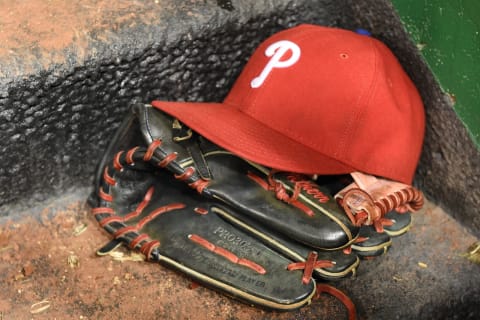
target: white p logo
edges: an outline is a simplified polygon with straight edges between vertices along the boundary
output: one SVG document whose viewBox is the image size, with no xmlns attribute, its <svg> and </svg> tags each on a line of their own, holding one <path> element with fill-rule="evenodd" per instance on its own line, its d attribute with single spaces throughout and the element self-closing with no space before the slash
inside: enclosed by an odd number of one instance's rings
<svg viewBox="0 0 480 320">
<path fill-rule="evenodd" d="M 290 41 L 286 40 L 281 40 L 270 45 L 265 51 L 265 55 L 271 58 L 267 64 L 258 77 L 254 78 L 251 82 L 251 88 L 257 88 L 261 86 L 271 71 L 275 68 L 284 68 L 289 67 L 296 63 L 300 57 L 301 51 L 298 45 Z M 281 58 L 289 51 L 291 51 L 291 56 L 287 59 L 282 61 Z"/>
</svg>

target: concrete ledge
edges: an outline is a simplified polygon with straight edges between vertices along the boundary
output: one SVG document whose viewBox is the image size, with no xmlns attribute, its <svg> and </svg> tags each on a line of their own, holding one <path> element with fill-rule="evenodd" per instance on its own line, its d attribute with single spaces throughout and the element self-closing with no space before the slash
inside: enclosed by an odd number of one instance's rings
<svg viewBox="0 0 480 320">
<path fill-rule="evenodd" d="M 221 101 L 255 47 L 264 39 L 279 30 L 302 23 L 312 23 L 353 29 L 359 27 L 366 28 L 392 48 L 420 90 L 427 110 L 428 124 L 425 146 L 415 183 L 435 202 L 439 204 L 476 234 L 480 235 L 480 218 L 477 213 L 480 202 L 480 154 L 452 109 L 452 104 L 441 91 L 413 43 L 409 39 L 389 1 L 318 0 L 286 1 L 173 1 L 163 0 L 143 2 L 118 1 L 113 4 L 106 1 L 84 1 L 80 4 L 49 2 L 32 0 L 25 3 L 0 5 L 0 15 L 10 18 L 0 22 L 0 148 L 4 165 L 0 169 L 0 216 L 15 216 L 13 209 L 19 206 L 33 206 L 38 202 L 90 185 L 95 166 L 108 140 L 123 117 L 129 103 L 133 101 L 149 102 L 154 99 L 200 101 Z"/>
</svg>

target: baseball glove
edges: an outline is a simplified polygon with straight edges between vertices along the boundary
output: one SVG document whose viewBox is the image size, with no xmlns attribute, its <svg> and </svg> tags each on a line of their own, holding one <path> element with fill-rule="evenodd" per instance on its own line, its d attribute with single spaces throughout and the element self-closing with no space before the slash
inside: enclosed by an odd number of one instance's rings
<svg viewBox="0 0 480 320">
<path fill-rule="evenodd" d="M 307 177 L 296 174 L 273 171 L 242 159 L 208 141 L 166 114 L 150 105 L 136 104 L 131 107 L 131 113 L 120 127 L 107 154 L 113 155 L 113 149 L 122 149 L 126 152 L 116 154 L 114 161 L 115 167 L 124 162 L 127 166 L 140 156 L 152 166 L 170 171 L 176 179 L 182 181 L 204 197 L 222 202 L 241 214 L 238 218 L 246 217 L 262 225 L 275 232 L 312 248 L 332 250 L 349 246 L 356 238 L 360 228 L 353 224 L 333 198 L 328 196 L 324 190 Z"/>
<path fill-rule="evenodd" d="M 114 240 L 98 251 L 100 255 L 106 254 L 120 244 L 125 244 L 128 248 L 140 251 L 148 261 L 155 261 L 185 274 L 198 283 L 217 290 L 246 302 L 277 310 L 288 310 L 300 307 L 308 303 L 315 293 L 315 282 L 306 276 L 302 270 L 289 270 L 292 261 L 272 250 L 252 237 L 227 223 L 215 213 L 226 209 L 206 202 L 184 186 L 164 175 L 147 175 L 143 172 L 131 170 L 119 171 L 113 163 L 105 168 L 104 181 L 98 191 L 98 205 L 92 211 L 100 225 L 113 236 Z"/>
<path fill-rule="evenodd" d="M 200 196 L 166 171 L 158 168 L 145 159 L 146 152 L 130 153 L 131 157 L 120 157 L 125 151 L 117 150 L 114 141 L 100 163 L 96 178 L 96 190 L 89 199 L 94 216 L 102 227 L 115 238 L 99 251 L 100 256 L 106 254 L 121 244 L 141 252 L 147 260 L 156 261 L 186 274 L 197 282 L 249 303 L 277 310 L 291 310 L 302 306 L 310 301 L 314 295 L 316 286 L 311 275 L 324 279 L 337 279 L 354 273 L 359 259 L 354 255 L 347 255 L 340 251 L 316 252 L 302 245 L 274 234 L 269 229 L 260 227 L 253 221 L 250 225 L 235 219 L 237 213 L 222 203 Z M 332 287 L 320 285 L 321 291 L 337 296 L 354 314 L 354 306 L 346 296 Z M 232 225 L 231 221 L 241 224 L 246 232 Z M 269 245 L 265 245 L 252 235 L 259 236 Z"/>
</svg>

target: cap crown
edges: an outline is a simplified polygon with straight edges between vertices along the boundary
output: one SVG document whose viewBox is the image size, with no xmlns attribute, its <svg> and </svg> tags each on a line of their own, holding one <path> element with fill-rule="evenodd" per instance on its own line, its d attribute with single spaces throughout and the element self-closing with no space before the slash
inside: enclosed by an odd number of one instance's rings
<svg viewBox="0 0 480 320">
<path fill-rule="evenodd" d="M 411 183 L 421 150 L 424 132 L 424 113 L 421 99 L 415 87 L 391 51 L 381 42 L 373 38 L 345 30 L 309 25 L 302 25 L 275 34 L 260 45 L 252 56 L 224 102 L 274 130 L 324 155 L 361 171 L 407 183 Z M 329 167 L 323 171 L 319 168 L 319 174 L 337 173 Z"/>
</svg>

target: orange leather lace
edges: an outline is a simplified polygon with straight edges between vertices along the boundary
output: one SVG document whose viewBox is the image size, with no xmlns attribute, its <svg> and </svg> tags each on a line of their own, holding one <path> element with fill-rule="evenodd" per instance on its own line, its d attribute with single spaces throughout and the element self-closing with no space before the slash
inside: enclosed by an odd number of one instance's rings
<svg viewBox="0 0 480 320">
<path fill-rule="evenodd" d="M 267 177 L 267 181 L 251 172 L 246 173 L 248 177 L 257 183 L 266 190 L 273 191 L 277 199 L 281 200 L 298 208 L 309 216 L 313 216 L 314 214 L 313 210 L 304 203 L 298 200 L 299 195 L 303 191 L 312 196 L 318 201 L 322 203 L 326 202 L 330 199 L 318 189 L 315 184 L 310 181 L 300 174 L 290 173 L 286 176 L 288 180 L 293 183 L 293 192 L 289 194 L 284 184 L 276 180 L 273 176 L 276 172 L 272 170 Z"/>
<path fill-rule="evenodd" d="M 287 267 L 288 270 L 298 270 L 303 269 L 304 273 L 302 277 L 302 283 L 307 284 L 312 280 L 312 273 L 315 268 L 326 268 L 331 267 L 335 264 L 331 261 L 325 260 L 317 260 L 318 256 L 317 252 L 312 251 L 309 254 L 305 262 L 290 263 Z M 338 289 L 330 285 L 326 284 L 321 284 L 317 283 L 317 290 L 314 298 L 319 298 L 321 293 L 328 293 L 336 298 L 344 305 L 347 310 L 349 320 L 356 320 L 356 308 L 353 302 L 345 293 Z"/>
<path fill-rule="evenodd" d="M 385 226 L 393 225 L 393 221 L 384 217 L 387 213 L 398 208 L 406 206 L 413 211 L 419 210 L 423 205 L 424 201 L 423 194 L 418 190 L 412 187 L 408 187 L 397 191 L 378 200 L 374 200 L 367 192 L 359 188 L 353 188 L 349 190 L 344 194 L 343 199 L 339 199 L 338 202 L 343 208 L 347 215 L 354 225 L 358 226 L 365 225 L 373 225 L 377 232 L 383 232 Z M 353 212 L 348 204 L 350 198 L 354 198 L 359 196 L 365 200 L 365 209 L 357 212 Z M 405 212 L 405 210 L 399 210 L 399 212 Z"/>
<path fill-rule="evenodd" d="M 345 293 L 338 289 L 330 285 L 326 284 L 317 284 L 317 287 L 316 298 L 319 298 L 320 294 L 323 293 L 327 293 L 340 300 L 347 310 L 348 314 L 348 319 L 351 320 L 355 320 L 356 318 L 356 314 L 357 314 L 355 305 L 353 302 Z"/>
</svg>

